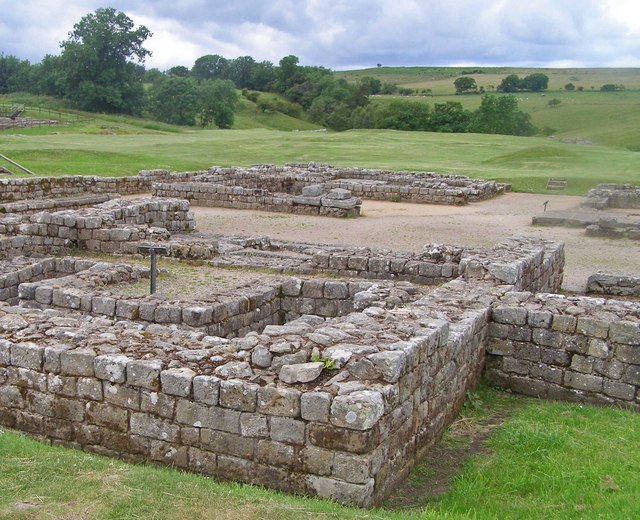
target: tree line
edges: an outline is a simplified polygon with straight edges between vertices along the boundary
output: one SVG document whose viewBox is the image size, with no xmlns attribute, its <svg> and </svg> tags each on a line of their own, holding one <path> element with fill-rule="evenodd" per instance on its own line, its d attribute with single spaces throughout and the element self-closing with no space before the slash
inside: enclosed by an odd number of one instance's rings
<svg viewBox="0 0 640 520">
<path fill-rule="evenodd" d="M 529 135 L 535 131 L 526 114 L 518 110 L 516 98 L 485 95 L 479 109 L 473 112 L 464 110 L 459 103 L 436 103 L 432 109 L 424 103 L 396 100 L 386 105 L 372 105 L 369 96 L 377 94 L 407 94 L 394 85 L 383 84 L 376 78 L 364 77 L 353 83 L 337 78 L 330 69 L 319 66 L 302 66 L 295 55 L 284 56 L 277 65 L 267 61 L 256 61 L 250 55 L 229 59 L 216 54 L 208 54 L 196 59 L 192 67 L 177 66 L 163 72 L 157 69 L 145 70 L 144 61 L 150 54 L 143 44 L 152 34 L 144 25 L 136 27 L 127 15 L 112 8 L 101 8 L 81 18 L 62 44 L 60 55 L 46 55 L 37 65 L 0 53 L 0 93 L 22 92 L 59 97 L 84 111 L 142 115 L 172 124 L 232 127 L 240 91 L 262 111 L 277 110 L 337 130 L 353 128 L 386 128 L 448 132 L 478 132 Z M 260 92 L 270 92 L 279 96 L 266 101 Z M 523 80 L 530 87 L 533 74 Z"/>
</svg>

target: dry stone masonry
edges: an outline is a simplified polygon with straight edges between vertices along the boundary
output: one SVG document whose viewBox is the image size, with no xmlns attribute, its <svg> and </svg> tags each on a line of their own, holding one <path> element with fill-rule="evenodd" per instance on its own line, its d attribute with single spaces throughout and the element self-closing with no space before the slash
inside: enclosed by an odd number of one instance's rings
<svg viewBox="0 0 640 520">
<path fill-rule="evenodd" d="M 599 209 L 616 208 L 640 208 L 640 186 L 612 184 L 600 184 L 596 187 L 588 192 L 587 199 L 583 202 L 583 206 Z"/>
<path fill-rule="evenodd" d="M 419 253 L 278 241 L 263 237 L 234 237 L 198 234 L 188 200 L 158 198 L 138 200 L 115 199 L 92 207 L 50 212 L 6 214 L 0 221 L 0 368 L 0 424 L 55 443 L 134 461 L 154 461 L 227 479 L 260 484 L 283 491 L 310 494 L 364 507 L 379 504 L 453 419 L 487 363 L 488 376 L 498 385 L 528 394 L 640 408 L 640 307 L 638 303 L 556 295 L 562 281 L 564 255 L 563 244 L 518 237 L 489 248 L 429 244 Z M 199 260 L 201 269 L 256 269 L 265 274 L 260 282 L 174 301 L 162 296 L 125 296 L 122 288 L 150 275 L 147 269 L 126 261 L 140 244 L 166 244 L 174 261 Z M 277 182 L 292 183 L 286 193 L 294 197 L 320 197 L 342 188 L 322 179 L 328 167 L 316 165 L 300 172 L 298 166 L 256 168 Z M 241 190 L 280 189 L 250 186 L 258 181 L 256 171 L 218 170 L 201 174 L 223 176 L 211 181 L 223 186 L 231 177 L 242 179 Z M 199 184 L 200 173 L 146 172 L 141 178 L 162 178 L 161 184 Z M 67 256 L 71 249 L 120 255 L 117 263 Z M 343 178 L 358 177 L 350 169 Z"/>
</svg>

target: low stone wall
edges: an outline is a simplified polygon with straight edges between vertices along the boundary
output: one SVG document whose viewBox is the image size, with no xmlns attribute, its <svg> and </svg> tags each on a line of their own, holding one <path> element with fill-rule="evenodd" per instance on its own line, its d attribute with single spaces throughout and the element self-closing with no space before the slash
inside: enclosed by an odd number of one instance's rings
<svg viewBox="0 0 640 520">
<path fill-rule="evenodd" d="M 145 323 L 143 303 L 138 304 L 136 323 L 132 303 L 90 288 L 139 276 L 133 268 L 94 265 L 74 278 L 21 284 L 19 297 L 48 307 L 47 312 L 23 307 L 0 307 L 0 424 L 94 452 L 136 460 L 153 460 L 229 479 L 262 484 L 276 489 L 317 495 L 361 506 L 379 504 L 454 417 L 483 367 L 491 304 L 514 288 L 492 276 L 454 279 L 427 296 L 420 296 L 405 282 L 389 286 L 367 282 L 289 278 L 268 293 L 274 298 L 258 301 L 259 292 L 234 300 L 239 313 L 231 317 L 257 324 L 258 309 L 278 309 L 278 322 L 230 340 L 210 334 L 208 319 L 218 312 L 232 313 L 229 306 L 217 304 L 207 307 L 152 301 L 154 323 Z M 558 278 L 545 264 L 562 249 L 520 240 L 509 256 L 507 245 L 497 248 L 506 264 L 524 277 L 520 285 L 552 286 Z M 489 263 L 496 252 L 466 263 L 494 272 Z M 100 318 L 75 313 L 73 309 L 100 313 Z"/>
<path fill-rule="evenodd" d="M 183 182 L 172 184 L 152 184 L 152 194 L 157 197 L 172 197 L 188 200 L 193 206 L 218 207 L 240 209 L 249 209 L 276 212 L 284 212 L 298 214 L 327 216 L 342 218 L 359 216 L 361 200 L 352 196 L 348 190 L 335 189 L 327 191 L 316 185 L 302 187 L 302 195 L 296 196 L 285 193 L 273 193 L 264 189 L 256 188 L 245 188 L 238 186 L 225 186 L 221 184 L 198 182 Z"/>
<path fill-rule="evenodd" d="M 587 198 L 582 205 L 598 209 L 617 208 L 626 208 L 635 209 L 640 208 L 640 186 L 612 184 L 599 184 L 596 188 L 592 189 L 588 193 Z"/>
<path fill-rule="evenodd" d="M 619 219 L 615 217 L 607 217 L 598 219 L 597 223 L 591 224 L 586 227 L 586 232 L 587 236 L 610 238 L 625 238 L 633 240 L 640 240 L 640 221 L 630 221 L 626 219 Z"/>
<path fill-rule="evenodd" d="M 599 404 L 616 404 L 640 410 L 640 304 L 585 297 L 567 297 L 545 294 L 534 295 L 522 293 L 509 295 L 492 308 L 492 322 L 489 330 L 487 375 L 494 384 L 526 395 Z"/>
<path fill-rule="evenodd" d="M 93 206 L 119 197 L 119 194 L 103 194 L 99 195 L 86 195 L 82 196 L 51 199 L 31 200 L 18 202 L 4 203 L 0 204 L 0 214 L 14 214 L 27 215 L 45 211 L 57 211 L 69 209 L 75 209 Z"/>
<path fill-rule="evenodd" d="M 590 276 L 587 281 L 587 293 L 615 296 L 636 297 L 640 297 L 640 275 L 634 275 L 615 274 L 599 271 Z"/>
<path fill-rule="evenodd" d="M 63 197 L 83 196 L 89 194 L 110 194 L 117 193 L 122 195 L 149 192 L 151 187 L 151 178 L 139 176 L 110 178 L 111 177 L 79 176 L 63 176 L 59 177 L 38 177 L 7 179 L 0 179 L 0 200 L 8 202 L 49 199 Z M 160 180 L 157 174 L 154 179 Z"/>
</svg>

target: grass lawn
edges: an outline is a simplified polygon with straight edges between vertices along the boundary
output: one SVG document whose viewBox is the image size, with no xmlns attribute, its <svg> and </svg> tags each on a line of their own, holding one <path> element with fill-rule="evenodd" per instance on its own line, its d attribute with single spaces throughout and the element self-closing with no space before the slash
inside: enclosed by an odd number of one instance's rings
<svg viewBox="0 0 640 520">
<path fill-rule="evenodd" d="M 0 517 L 10 519 L 192 519 L 296 519 L 303 518 L 378 519 L 440 519 L 463 518 L 483 519 L 570 518 L 639 518 L 640 511 L 640 414 L 617 409 L 544 402 L 523 398 L 482 387 L 463 413 L 464 424 L 481 427 L 483 417 L 508 408 L 510 415 L 490 436 L 484 451 L 468 460 L 448 492 L 435 499 L 414 498 L 414 508 L 401 510 L 377 509 L 367 511 L 344 507 L 327 501 L 285 495 L 246 485 L 221 483 L 209 478 L 164 468 L 128 464 L 98 456 L 46 445 L 9 431 L 0 432 Z M 428 482 L 430 461 L 427 457 L 410 476 L 409 482 L 420 480 Z M 457 434 L 451 431 L 441 442 L 446 444 L 466 442 Z"/>
<path fill-rule="evenodd" d="M 115 132 L 108 134 L 78 133 L 42 133 L 42 128 L 10 134 L 0 134 L 0 152 L 40 175 L 86 174 L 115 176 L 136 174 L 141 169 L 163 168 L 178 171 L 201 169 L 214 165 L 237 165 L 246 166 L 257 163 L 322 162 L 340 166 L 357 166 L 374 168 L 423 170 L 466 175 L 512 183 L 515 191 L 544 192 L 548 177 L 568 177 L 567 194 L 584 194 L 599 182 L 637 183 L 640 157 L 636 152 L 603 146 L 567 144 L 548 138 L 522 138 L 507 136 L 366 130 L 354 130 L 341 133 L 325 132 L 286 132 L 261 129 L 223 131 L 219 130 L 183 130 L 178 133 L 155 132 L 122 134 Z"/>
</svg>

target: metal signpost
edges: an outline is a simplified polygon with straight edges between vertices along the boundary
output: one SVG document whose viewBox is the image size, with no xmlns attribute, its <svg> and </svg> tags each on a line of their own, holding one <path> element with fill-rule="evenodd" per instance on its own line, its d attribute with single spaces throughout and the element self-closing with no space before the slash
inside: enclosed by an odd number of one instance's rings
<svg viewBox="0 0 640 520">
<path fill-rule="evenodd" d="M 150 255 L 150 294 L 152 295 L 156 292 L 157 278 L 157 255 L 167 255 L 169 251 L 168 247 L 164 246 L 138 246 L 138 252 L 144 255 Z"/>
</svg>

